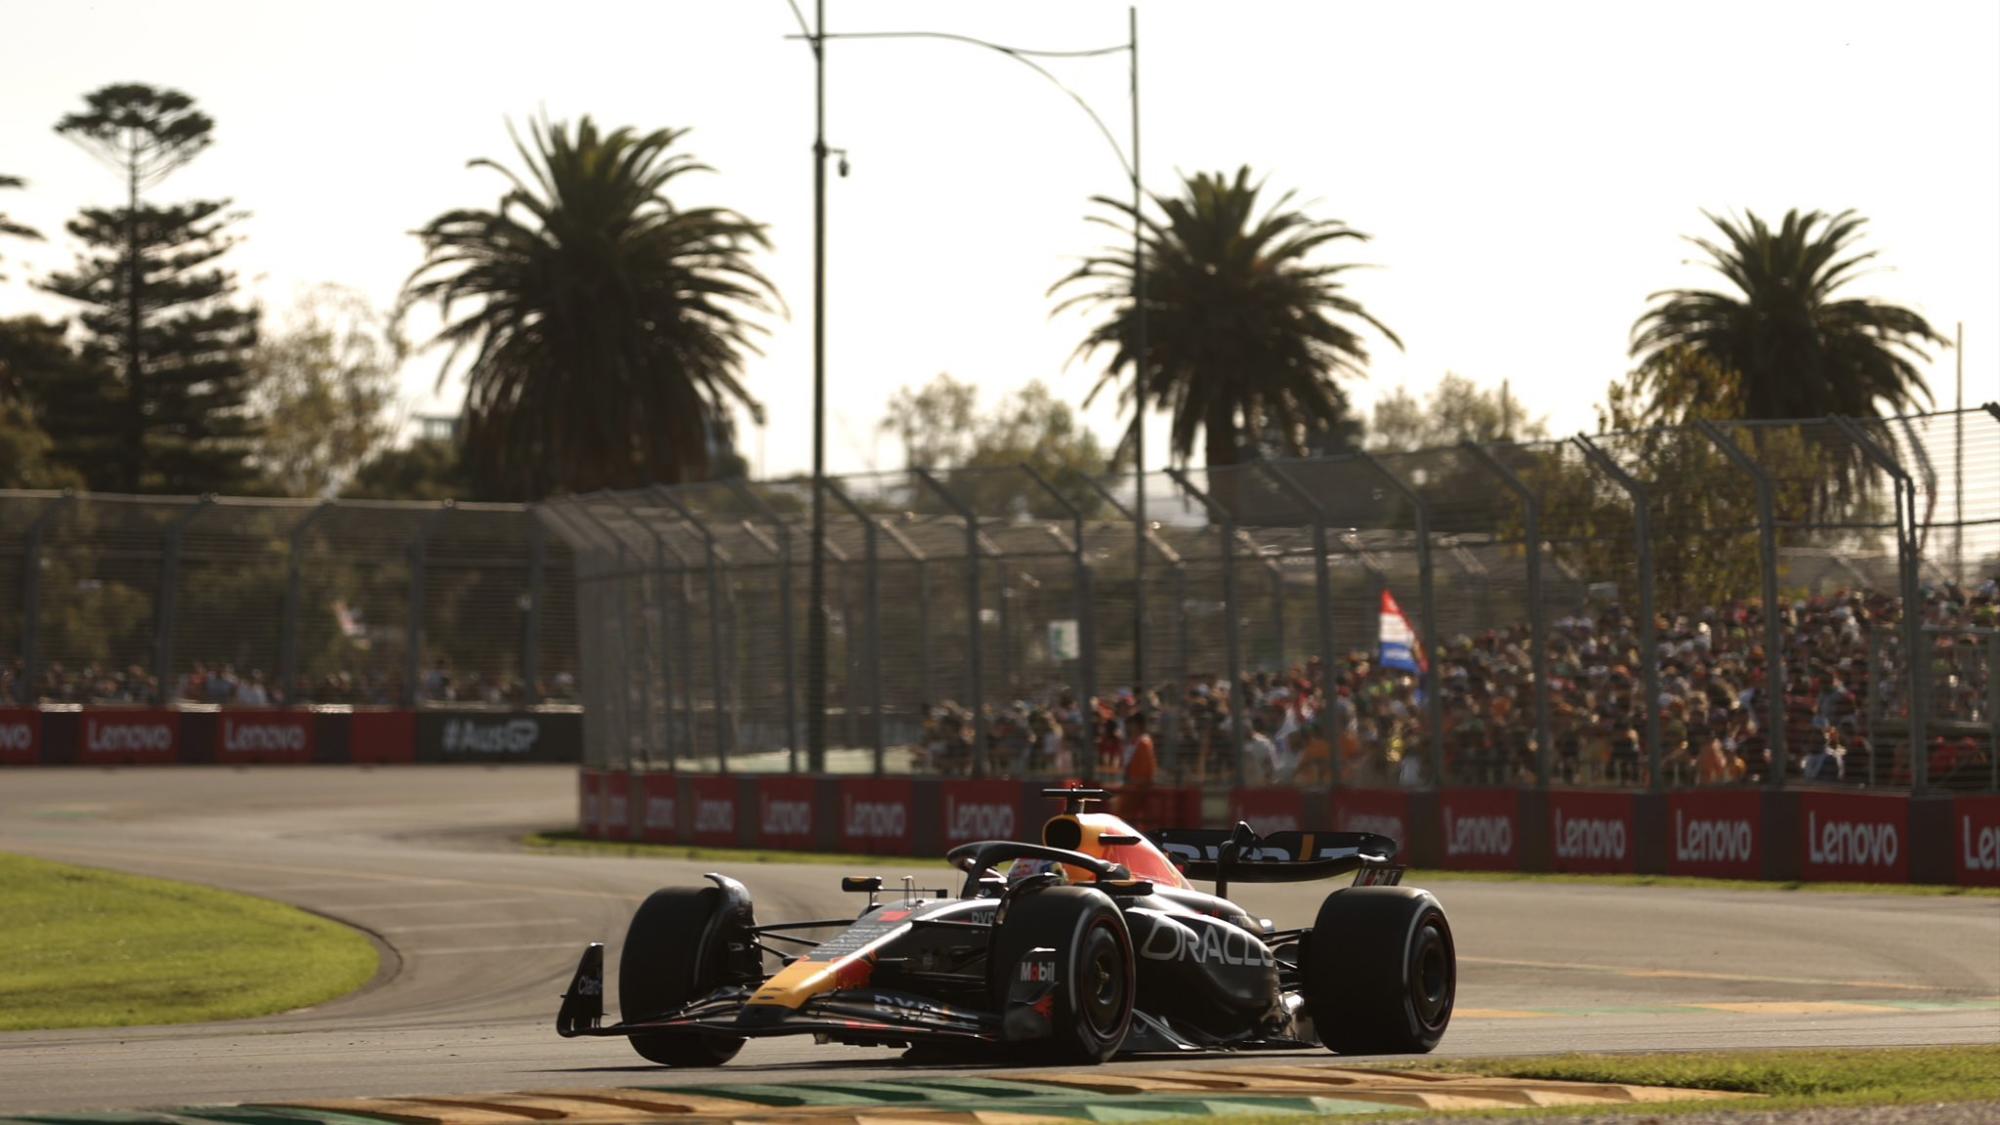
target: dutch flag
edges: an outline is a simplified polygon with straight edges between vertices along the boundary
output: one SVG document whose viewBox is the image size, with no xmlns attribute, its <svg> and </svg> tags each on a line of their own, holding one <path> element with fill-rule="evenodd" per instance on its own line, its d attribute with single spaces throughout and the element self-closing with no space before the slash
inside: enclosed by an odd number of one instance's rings
<svg viewBox="0 0 2000 1125">
<path fill-rule="evenodd" d="M 1427 671 L 1427 659 L 1411 623 L 1389 591 L 1382 590 L 1379 618 L 1379 648 L 1378 661 L 1381 666 L 1420 674 Z"/>
</svg>

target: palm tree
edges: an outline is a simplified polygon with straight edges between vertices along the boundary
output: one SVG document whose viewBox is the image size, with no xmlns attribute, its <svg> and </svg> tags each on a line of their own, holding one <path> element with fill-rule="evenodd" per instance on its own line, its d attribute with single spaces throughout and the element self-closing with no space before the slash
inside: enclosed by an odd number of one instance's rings
<svg viewBox="0 0 2000 1125">
<path fill-rule="evenodd" d="M 1706 412 L 1765 420 L 1841 414 L 1868 418 L 1881 409 L 1904 413 L 1931 399 L 1915 362 L 1929 360 L 1922 344 L 1948 345 L 1917 312 L 1881 301 L 1836 296 L 1877 253 L 1852 251 L 1866 220 L 1849 210 L 1835 215 L 1791 210 L 1776 230 L 1749 211 L 1741 221 L 1703 213 L 1724 235 L 1723 243 L 1691 238 L 1734 291 L 1675 289 L 1649 295 L 1654 304 L 1634 324 L 1630 351 L 1640 364 L 1635 380 L 1656 419 L 1670 421 L 1700 403 Z"/>
<path fill-rule="evenodd" d="M 707 472 L 712 438 L 726 427 L 731 403 L 746 405 L 760 421 L 762 408 L 739 381 L 745 356 L 762 327 L 750 318 L 778 304 L 775 288 L 750 262 L 751 250 L 769 247 L 763 226 L 725 208 L 678 209 L 664 193 L 676 176 L 711 169 L 671 149 L 687 130 L 603 132 L 586 116 L 575 127 L 539 122 L 531 128 L 532 149 L 515 138 L 526 178 L 485 159 L 470 164 L 500 172 L 511 185 L 493 210 L 454 210 L 438 216 L 419 232 L 427 257 L 406 284 L 402 305 L 435 301 L 445 322 L 432 342 L 449 344 L 448 373 L 459 355 L 469 354 L 464 430 L 466 462 L 482 493 L 515 498 L 700 478 Z"/>
<path fill-rule="evenodd" d="M 1342 275 L 1354 265 L 1315 262 L 1315 251 L 1338 240 L 1366 241 L 1368 236 L 1334 220 L 1315 219 L 1288 207 L 1293 197 L 1286 193 L 1259 216 L 1256 205 L 1262 188 L 1246 166 L 1233 175 L 1202 173 L 1185 179 L 1181 197 L 1153 197 L 1163 219 L 1140 219 L 1146 259 L 1148 325 L 1146 405 L 1170 410 L 1173 457 L 1186 462 L 1200 432 L 1208 466 L 1237 463 L 1248 436 L 1277 435 L 1286 451 L 1300 453 L 1311 435 L 1338 431 L 1347 419 L 1347 400 L 1336 379 L 1364 375 L 1369 355 L 1357 325 L 1372 328 L 1400 348 L 1400 339 L 1343 290 Z M 1078 356 L 1109 348 L 1113 355 L 1090 396 L 1117 383 L 1123 404 L 1132 405 L 1132 386 L 1116 373 L 1133 360 L 1135 267 L 1131 250 L 1124 247 L 1088 258 L 1049 290 L 1079 289 L 1057 305 L 1057 313 L 1078 305 L 1109 310 L 1078 347 Z M 1135 218 L 1133 205 L 1100 196 L 1092 201 L 1119 214 L 1093 220 L 1129 230 Z"/>
</svg>

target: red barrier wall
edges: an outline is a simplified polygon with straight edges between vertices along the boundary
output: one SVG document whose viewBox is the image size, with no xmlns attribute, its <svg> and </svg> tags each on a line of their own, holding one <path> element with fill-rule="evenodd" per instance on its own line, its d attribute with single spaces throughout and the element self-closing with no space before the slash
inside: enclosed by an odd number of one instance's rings
<svg viewBox="0 0 2000 1125">
<path fill-rule="evenodd" d="M 1961 885 L 2000 886 L 2000 795 L 1957 798 L 1953 803 L 1951 842 L 1957 881 Z"/>
<path fill-rule="evenodd" d="M 1334 830 L 1345 832 L 1370 832 L 1390 837 L 1398 842 L 1400 850 L 1408 856 L 1411 820 L 1407 793 L 1396 790 L 1368 790 L 1342 789 L 1334 795 L 1332 801 L 1331 823 Z"/>
<path fill-rule="evenodd" d="M 1909 798 L 1902 796 L 1809 791 L 1800 794 L 1801 849 L 1800 872 L 1806 880 L 1885 882 L 1905 882 L 1909 880 L 1910 860 Z"/>
<path fill-rule="evenodd" d="M 1269 787 L 1237 789 L 1232 792 L 1230 804 L 1230 823 L 1247 822 L 1260 834 L 1308 829 L 1315 826 L 1306 823 L 1304 793 L 1296 788 Z"/>
<path fill-rule="evenodd" d="M 601 837 L 602 830 L 599 811 L 600 797 L 599 775 L 597 771 L 580 769 L 578 775 L 579 831 L 584 837 L 594 839 Z"/>
<path fill-rule="evenodd" d="M 0 765 L 32 765 L 41 761 L 42 730 L 41 713 L 36 709 L 0 709 Z"/>
<path fill-rule="evenodd" d="M 180 715 L 178 711 L 163 709 L 120 709 L 116 710 L 88 710 L 83 713 L 77 760 L 85 765 L 162 765 L 175 763 L 180 749 Z"/>
<path fill-rule="evenodd" d="M 1512 789 L 1447 789 L 1439 796 L 1443 839 L 1442 857 L 1445 867 L 1475 869 L 1518 870 L 1520 865 L 1520 830 L 1518 793 Z"/>
<path fill-rule="evenodd" d="M 1022 829 L 1022 788 L 1018 782 L 995 780 L 955 780 L 941 781 L 942 814 L 941 831 L 945 849 L 974 840 L 1015 838 Z"/>
<path fill-rule="evenodd" d="M 914 846 L 915 813 L 912 782 L 907 779 L 872 779 L 844 779 L 839 782 L 839 815 L 836 836 L 842 851 L 869 854 L 911 854 Z"/>
<path fill-rule="evenodd" d="M 618 771 L 604 774 L 602 780 L 600 811 L 603 838 L 610 840 L 627 840 L 633 838 L 630 822 L 630 793 L 634 778 L 630 773 Z"/>
<path fill-rule="evenodd" d="M 1550 791 L 1547 799 L 1550 822 L 1550 851 L 1553 870 L 1564 872 L 1609 873 L 1632 873 L 1638 871 L 1637 854 L 1636 798 L 1632 794 L 1583 791 Z"/>
<path fill-rule="evenodd" d="M 1666 865 L 1668 874 L 1728 878 L 1757 879 L 1763 878 L 1763 794 L 1754 790 L 1675 791 L 1668 796 L 1670 837 Z"/>
<path fill-rule="evenodd" d="M 758 819 L 754 828 L 756 845 L 764 847 L 800 851 L 815 850 L 815 780 L 809 777 L 759 777 L 757 799 Z"/>
<path fill-rule="evenodd" d="M 236 711 L 224 710 L 215 726 L 214 761 L 224 764 L 303 764 L 313 760 L 315 749 L 315 716 L 310 711 Z"/>
<path fill-rule="evenodd" d="M 680 838 L 685 841 L 707 846 L 734 846 L 740 842 L 738 807 L 739 795 L 737 779 L 727 776 L 685 776 L 684 780 L 687 800 L 684 810 L 686 821 L 680 828 Z"/>
<path fill-rule="evenodd" d="M 635 826 L 639 838 L 649 842 L 670 843 L 679 842 L 678 828 L 681 822 L 678 795 L 678 779 L 673 774 L 646 774 L 639 778 L 643 791 L 642 812 L 639 824 Z"/>
<path fill-rule="evenodd" d="M 394 764 L 415 762 L 415 716 L 412 712 L 356 710 L 350 717 L 349 755 L 352 762 L 366 764 Z"/>
</svg>

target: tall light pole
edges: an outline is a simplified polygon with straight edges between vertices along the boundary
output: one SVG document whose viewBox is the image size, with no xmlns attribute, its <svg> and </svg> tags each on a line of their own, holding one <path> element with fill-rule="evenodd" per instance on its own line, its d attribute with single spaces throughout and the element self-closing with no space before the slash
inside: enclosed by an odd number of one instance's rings
<svg viewBox="0 0 2000 1125">
<path fill-rule="evenodd" d="M 824 457 L 825 325 L 825 202 L 827 145 L 825 139 L 825 47 L 829 39 L 931 39 L 957 42 L 993 50 L 1029 67 L 1065 92 L 1090 118 L 1113 150 L 1131 183 L 1135 298 L 1133 356 L 1134 402 L 1135 555 L 1134 686 L 1143 699 L 1146 517 L 1144 416 L 1146 403 L 1143 369 L 1147 346 L 1147 293 L 1142 214 L 1144 195 L 1140 164 L 1140 115 L 1136 8 L 1128 8 L 1129 42 L 1095 49 L 1043 50 L 1020 48 L 955 33 L 926 31 L 826 33 L 823 0 L 815 0 L 815 21 L 808 27 L 796 0 L 787 0 L 802 30 L 796 38 L 808 41 L 814 55 L 816 75 L 816 130 L 814 146 L 814 353 L 812 530 L 810 548 L 810 600 L 807 666 L 807 731 L 809 768 L 816 773 L 824 770 L 826 681 Z M 1131 149 L 1129 158 L 1098 113 L 1083 99 L 1035 60 L 1039 58 L 1085 58 L 1127 52 L 1130 66 Z"/>
</svg>

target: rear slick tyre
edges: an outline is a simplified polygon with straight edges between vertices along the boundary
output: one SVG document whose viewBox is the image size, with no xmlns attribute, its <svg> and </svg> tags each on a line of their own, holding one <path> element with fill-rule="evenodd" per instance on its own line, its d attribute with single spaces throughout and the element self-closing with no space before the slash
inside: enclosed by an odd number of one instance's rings
<svg viewBox="0 0 2000 1125">
<path fill-rule="evenodd" d="M 1439 902 L 1426 890 L 1401 887 L 1348 887 L 1328 895 L 1304 944 L 1306 1005 L 1322 1044 L 1343 1055 L 1428 1053 L 1437 1046 L 1450 1022 L 1455 996 L 1456 972 L 1455 949 L 1449 924 Z"/>
<path fill-rule="evenodd" d="M 631 919 L 620 955 L 618 980 L 620 1013 L 625 1022 L 636 1022 L 665 1015 L 723 984 L 721 941 L 706 940 L 723 905 L 722 892 L 715 887 L 661 889 L 648 897 Z M 727 1063 L 743 1047 L 743 1038 L 702 1031 L 671 1031 L 631 1035 L 628 1042 L 639 1055 L 656 1064 L 682 1068 L 711 1067 Z"/>
<path fill-rule="evenodd" d="M 1107 1061 L 1122 1047 L 1132 1021 L 1137 970 L 1130 935 L 1122 914 L 1107 895 L 1088 887 L 1051 887 L 1026 894 L 1006 904 L 1006 921 L 995 928 L 989 959 L 989 983 L 995 1011 L 1006 1012 L 1010 986 L 1023 956 L 1038 946 L 1056 950 L 1058 983 L 1048 1039 L 1020 1044 L 1024 1058 L 1064 1065 L 1090 1065 Z"/>
</svg>

